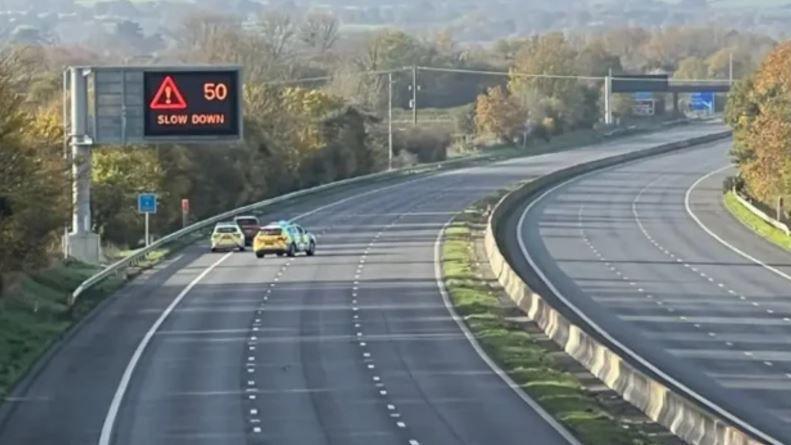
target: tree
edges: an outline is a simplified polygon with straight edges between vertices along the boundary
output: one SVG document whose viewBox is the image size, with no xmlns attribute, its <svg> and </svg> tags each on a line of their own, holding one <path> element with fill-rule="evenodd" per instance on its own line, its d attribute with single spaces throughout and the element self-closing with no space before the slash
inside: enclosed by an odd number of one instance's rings
<svg viewBox="0 0 791 445">
<path fill-rule="evenodd" d="M 194 13 L 185 17 L 177 33 L 179 50 L 193 56 L 203 55 L 202 61 L 210 61 L 222 55 L 224 47 L 235 44 L 239 40 L 235 31 L 241 28 L 239 21 L 234 17 L 220 14 L 206 13 Z"/>
<path fill-rule="evenodd" d="M 373 70 L 383 70 L 399 68 L 414 65 L 421 65 L 429 61 L 427 49 L 417 40 L 404 32 L 399 30 L 388 29 L 375 34 L 368 42 L 366 55 L 363 62 L 364 69 Z"/>
<path fill-rule="evenodd" d="M 63 191 L 66 180 L 66 171 L 62 155 L 62 136 L 58 103 L 33 109 L 26 109 L 14 76 L 19 70 L 12 52 L 6 52 L 0 55 L 0 106 L 4 110 L 0 115 L 0 193 L 6 212 L 0 219 L 0 274 L 31 267 L 39 267 L 46 264 L 48 251 L 54 243 L 65 219 L 66 201 Z"/>
<path fill-rule="evenodd" d="M 519 131 L 522 127 L 524 120 L 523 116 L 519 108 L 514 102 L 512 98 L 508 96 L 502 87 L 498 86 L 488 89 L 486 94 L 479 95 L 475 106 L 475 122 L 476 130 L 479 135 L 492 135 L 503 141 L 512 139 Z"/>
<path fill-rule="evenodd" d="M 309 14 L 301 25 L 299 32 L 299 37 L 303 44 L 319 52 L 319 54 L 323 54 L 330 50 L 338 39 L 339 22 L 334 15 L 325 13 L 315 12 Z"/>
<path fill-rule="evenodd" d="M 539 74 L 567 75 L 572 76 L 576 74 L 575 63 L 577 53 L 568 43 L 562 33 L 552 33 L 534 38 L 524 44 L 517 54 L 512 69 L 514 73 L 511 77 L 508 88 L 513 92 L 533 87 L 546 96 L 551 97 L 562 97 L 567 94 L 569 89 L 573 89 L 577 82 L 572 80 L 553 78 L 545 78 L 523 77 L 519 74 Z"/>
<path fill-rule="evenodd" d="M 791 70 L 791 41 L 780 45 L 769 54 L 752 78 L 739 82 L 729 96 L 726 114 L 727 121 L 734 127 L 735 137 L 734 156 L 745 184 L 751 195 L 767 204 L 772 206 L 777 198 L 791 196 L 791 78 L 788 74 Z"/>
<path fill-rule="evenodd" d="M 610 30 L 599 37 L 603 47 L 619 58 L 625 69 L 632 71 L 642 71 L 646 62 L 640 50 L 650 38 L 649 32 L 641 28 L 630 27 L 628 28 L 618 28 Z"/>
<path fill-rule="evenodd" d="M 586 91 L 587 87 L 575 79 L 562 76 L 575 76 L 579 70 L 576 65 L 578 53 L 561 33 L 551 33 L 528 40 L 516 55 L 508 85 L 509 90 L 519 104 L 527 110 L 531 120 L 541 119 L 537 122 L 543 122 L 546 117 L 553 121 L 553 128 L 559 131 L 594 122 L 596 113 L 597 93 L 590 94 Z M 560 77 L 541 77 L 546 74 L 560 75 Z"/>
<path fill-rule="evenodd" d="M 161 200 L 169 198 L 161 192 L 167 177 L 161 167 L 155 150 L 138 147 L 133 149 L 116 147 L 98 150 L 94 150 L 92 170 L 93 178 L 92 194 L 93 208 L 93 217 L 95 229 L 105 240 L 118 244 L 135 246 L 141 238 L 143 221 L 136 211 L 135 205 L 137 194 L 145 192 L 157 192 Z"/>
<path fill-rule="evenodd" d="M 257 25 L 260 37 L 266 42 L 266 47 L 270 56 L 276 61 L 281 61 L 288 57 L 291 50 L 291 45 L 297 33 L 297 26 L 290 14 L 277 10 L 271 10 L 265 12 L 259 16 Z"/>
<path fill-rule="evenodd" d="M 610 71 L 618 73 L 623 71 L 621 63 L 620 57 L 608 51 L 605 47 L 603 41 L 597 40 L 586 45 L 577 55 L 575 63 L 578 74 L 588 76 L 606 76 Z"/>
<path fill-rule="evenodd" d="M 673 75 L 674 78 L 683 79 L 704 79 L 708 77 L 709 73 L 709 68 L 706 62 L 700 58 L 696 57 L 687 57 L 680 62 L 677 69 Z"/>
</svg>

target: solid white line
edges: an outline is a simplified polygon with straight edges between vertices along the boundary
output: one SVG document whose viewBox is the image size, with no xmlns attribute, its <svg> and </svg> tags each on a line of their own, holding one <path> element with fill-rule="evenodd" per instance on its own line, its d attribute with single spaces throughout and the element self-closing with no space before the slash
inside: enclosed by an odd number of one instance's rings
<svg viewBox="0 0 791 445">
<path fill-rule="evenodd" d="M 121 404 L 124 398 L 132 376 L 142 355 L 158 329 L 174 309 L 196 284 L 210 272 L 229 257 L 233 252 L 229 252 L 210 266 L 188 284 L 178 295 L 165 310 L 146 333 L 137 347 L 125 369 L 106 414 L 99 439 L 97 445 L 109 445 L 111 440 L 114 426 Z M 411 180 L 373 189 L 347 197 L 313 209 L 294 217 L 291 221 L 296 221 L 322 211 L 365 196 L 408 185 L 449 174 L 456 174 L 463 173 L 471 168 L 469 168 L 419 177 Z M 250 357 L 248 361 L 254 361 L 254 357 Z M 275 283 L 270 283 L 270 287 L 274 287 Z M 251 399 L 256 398 L 252 394 Z"/>
<path fill-rule="evenodd" d="M 109 445 L 111 440 L 113 427 L 119 410 L 135 369 L 145 350 L 156 332 L 175 308 L 188 293 L 193 288 L 207 275 L 215 268 L 232 255 L 232 252 L 229 252 L 207 268 L 187 285 L 163 312 L 147 332 L 135 350 L 124 372 L 113 397 L 103 424 L 99 441 L 99 445 Z"/>
<path fill-rule="evenodd" d="M 782 442 L 759 430 L 723 408 L 717 405 L 669 375 L 628 347 L 616 339 L 589 317 L 570 300 L 558 290 L 539 267 L 531 256 L 524 240 L 523 230 L 527 216 L 534 206 L 556 190 L 594 175 L 623 166 L 626 164 L 619 165 L 604 169 L 596 170 L 566 180 L 543 192 L 540 196 L 529 203 L 521 214 L 517 224 L 517 241 L 523 256 L 542 281 L 558 299 L 600 335 L 625 353 L 637 362 L 665 380 L 671 383 L 716 413 L 742 428 L 770 443 L 778 445 L 782 445 Z"/>
<path fill-rule="evenodd" d="M 441 261 L 442 255 L 442 241 L 446 230 L 454 220 L 452 219 L 445 223 L 439 232 L 434 245 L 434 267 L 436 283 L 442 298 L 443 303 L 452 318 L 478 355 L 501 380 L 524 402 L 561 436 L 571 445 L 582 445 L 579 441 L 564 427 L 527 394 L 523 390 L 518 384 L 487 355 L 456 311 L 451 301 L 443 279 L 442 265 Z"/>
<path fill-rule="evenodd" d="M 791 276 L 774 267 L 773 267 L 735 247 L 719 236 L 706 226 L 691 209 L 690 200 L 692 191 L 703 181 L 714 175 L 732 167 L 733 166 L 729 164 L 706 174 L 693 183 L 687 190 L 685 196 L 685 204 L 686 210 L 690 217 L 696 222 L 699 227 L 725 247 L 754 263 L 759 265 L 765 269 L 791 282 Z"/>
</svg>

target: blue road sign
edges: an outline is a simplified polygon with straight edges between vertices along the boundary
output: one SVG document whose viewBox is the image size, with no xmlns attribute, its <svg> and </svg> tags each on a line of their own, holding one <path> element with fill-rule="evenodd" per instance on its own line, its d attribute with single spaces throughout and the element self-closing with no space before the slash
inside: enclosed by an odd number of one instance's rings
<svg viewBox="0 0 791 445">
<path fill-rule="evenodd" d="M 157 213 L 157 195 L 152 193 L 143 193 L 138 195 L 138 212 L 142 214 L 153 214 Z"/>
<path fill-rule="evenodd" d="M 714 92 L 698 92 L 696 93 L 692 93 L 690 97 L 690 109 L 697 111 L 701 111 L 708 110 L 714 112 Z"/>
</svg>

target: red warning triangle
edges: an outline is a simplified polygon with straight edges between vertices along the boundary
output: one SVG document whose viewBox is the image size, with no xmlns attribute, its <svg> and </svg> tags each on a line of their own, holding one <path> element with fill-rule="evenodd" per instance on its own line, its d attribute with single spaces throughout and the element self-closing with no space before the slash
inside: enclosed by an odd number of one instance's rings
<svg viewBox="0 0 791 445">
<path fill-rule="evenodd" d="M 150 110 L 179 110 L 187 108 L 187 104 L 183 97 L 183 96 L 171 76 L 166 76 L 150 104 Z"/>
</svg>

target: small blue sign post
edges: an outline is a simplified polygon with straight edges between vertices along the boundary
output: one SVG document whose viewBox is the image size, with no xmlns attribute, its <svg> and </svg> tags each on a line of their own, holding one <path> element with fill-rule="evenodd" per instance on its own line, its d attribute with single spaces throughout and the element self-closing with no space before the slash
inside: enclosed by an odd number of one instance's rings
<svg viewBox="0 0 791 445">
<path fill-rule="evenodd" d="M 715 96 L 713 92 L 698 92 L 696 93 L 692 93 L 690 97 L 690 108 L 695 111 L 708 111 L 712 113 L 714 112 L 714 108 Z"/>
<path fill-rule="evenodd" d="M 149 215 L 157 213 L 157 195 L 152 193 L 142 193 L 138 195 L 138 213 L 145 214 L 145 245 L 147 248 L 150 244 L 149 227 Z"/>
</svg>

